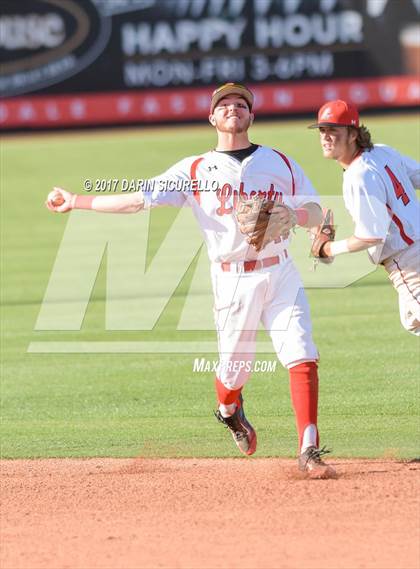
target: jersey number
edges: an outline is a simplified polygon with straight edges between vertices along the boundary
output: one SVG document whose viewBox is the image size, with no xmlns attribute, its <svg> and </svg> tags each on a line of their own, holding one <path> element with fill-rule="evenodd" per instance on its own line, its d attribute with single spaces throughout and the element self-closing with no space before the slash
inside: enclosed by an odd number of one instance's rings
<svg viewBox="0 0 420 569">
<path fill-rule="evenodd" d="M 406 193 L 401 183 L 396 177 L 395 175 L 389 167 L 390 166 L 385 166 L 385 169 L 390 178 L 393 185 L 394 191 L 397 199 L 402 199 L 402 201 L 405 207 L 410 201 L 409 197 Z"/>
</svg>

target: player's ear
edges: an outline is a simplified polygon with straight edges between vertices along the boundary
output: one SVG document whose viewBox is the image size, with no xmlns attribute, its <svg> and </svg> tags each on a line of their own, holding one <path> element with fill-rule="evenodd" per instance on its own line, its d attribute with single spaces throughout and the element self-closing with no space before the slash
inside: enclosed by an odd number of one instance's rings
<svg viewBox="0 0 420 569">
<path fill-rule="evenodd" d="M 211 125 L 214 126 L 216 125 L 216 121 L 214 115 L 212 114 L 210 114 L 208 119 Z"/>
<path fill-rule="evenodd" d="M 350 143 L 353 143 L 358 138 L 358 134 L 359 132 L 357 128 L 353 127 L 348 127 Z"/>
<path fill-rule="evenodd" d="M 252 125 L 255 117 L 254 113 L 251 113 L 250 116 L 250 126 Z"/>
</svg>

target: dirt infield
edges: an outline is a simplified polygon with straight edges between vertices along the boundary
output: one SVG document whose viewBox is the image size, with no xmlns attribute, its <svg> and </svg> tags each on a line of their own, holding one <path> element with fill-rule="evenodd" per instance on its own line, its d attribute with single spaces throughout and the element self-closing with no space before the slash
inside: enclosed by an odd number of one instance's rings
<svg viewBox="0 0 420 569">
<path fill-rule="evenodd" d="M 283 568 L 352 569 L 356 568 L 405 569 L 420 567 L 419 540 L 420 531 L 419 484 L 420 463 L 382 460 L 331 460 L 340 475 L 334 480 L 304 480 L 296 471 L 295 461 L 274 459 L 160 459 L 117 459 L 1 461 L 1 569 L 36 568 L 124 569 L 139 568 L 216 568 L 266 569 Z"/>
</svg>

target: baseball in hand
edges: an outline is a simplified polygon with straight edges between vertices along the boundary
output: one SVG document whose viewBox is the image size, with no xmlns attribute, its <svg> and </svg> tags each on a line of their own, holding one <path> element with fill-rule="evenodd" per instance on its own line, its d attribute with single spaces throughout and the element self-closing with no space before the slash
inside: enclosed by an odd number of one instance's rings
<svg viewBox="0 0 420 569">
<path fill-rule="evenodd" d="M 57 207 L 62 205 L 65 201 L 65 200 L 61 193 L 57 192 L 58 191 L 54 191 L 50 193 L 48 201 L 50 202 L 52 206 Z"/>
</svg>

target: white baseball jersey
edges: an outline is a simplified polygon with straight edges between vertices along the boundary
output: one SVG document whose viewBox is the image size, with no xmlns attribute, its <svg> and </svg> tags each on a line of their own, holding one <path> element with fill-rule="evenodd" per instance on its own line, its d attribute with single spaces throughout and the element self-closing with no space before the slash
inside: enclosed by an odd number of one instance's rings
<svg viewBox="0 0 420 569">
<path fill-rule="evenodd" d="M 377 238 L 382 240 L 381 244 L 368 249 L 369 256 L 374 263 L 380 263 L 394 254 L 408 247 L 420 238 L 420 203 L 417 198 L 415 188 L 420 188 L 420 163 L 401 154 L 389 146 L 376 144 L 371 151 L 365 151 L 353 161 L 343 175 L 343 193 L 345 205 L 355 223 L 355 236 L 361 239 Z"/>
<path fill-rule="evenodd" d="M 281 153 L 268 147 L 260 146 L 242 162 L 224 152 L 210 151 L 200 156 L 192 156 L 182 160 L 170 168 L 165 173 L 150 180 L 150 190 L 144 192 L 145 208 L 165 205 L 179 207 L 186 205 L 191 206 L 203 234 L 211 262 L 235 262 L 273 256 L 287 248 L 288 240 L 269 244 L 259 253 L 249 246 L 236 221 L 234 210 L 240 195 L 251 197 L 256 194 L 282 202 L 295 209 L 309 202 L 320 203 L 317 193 L 299 165 Z"/>
<path fill-rule="evenodd" d="M 180 161 L 163 174 L 149 181 L 154 186 L 144 194 L 146 207 L 165 205 L 182 207 L 191 206 L 204 236 L 212 266 L 211 275 L 215 301 L 214 312 L 220 359 L 218 378 L 228 389 L 238 389 L 249 379 L 250 371 L 237 365 L 242 359 L 253 360 L 258 326 L 261 321 L 269 333 L 280 361 L 286 368 L 303 361 L 318 360 L 318 352 L 312 338 L 310 314 L 300 277 L 287 252 L 288 240 L 269 243 L 259 254 L 247 242 L 245 236 L 240 232 L 234 211 L 240 196 L 251 197 L 257 194 L 295 208 L 309 202 L 319 202 L 316 192 L 301 168 L 294 162 L 279 152 L 260 145 L 254 152 L 241 161 L 223 152 L 211 151 L 199 156 L 193 156 Z M 276 264 L 248 272 L 236 272 L 235 268 L 243 267 L 243 261 L 267 260 L 277 258 Z M 224 270 L 227 263 L 229 271 Z"/>
</svg>

